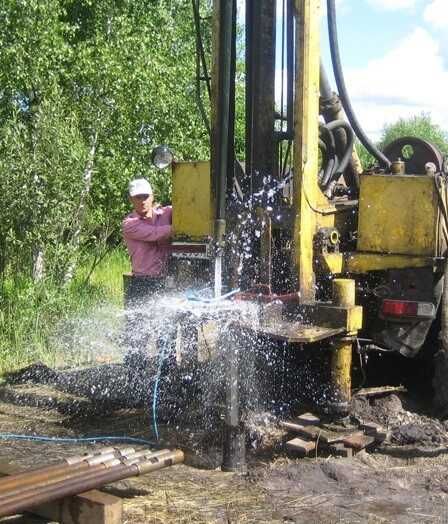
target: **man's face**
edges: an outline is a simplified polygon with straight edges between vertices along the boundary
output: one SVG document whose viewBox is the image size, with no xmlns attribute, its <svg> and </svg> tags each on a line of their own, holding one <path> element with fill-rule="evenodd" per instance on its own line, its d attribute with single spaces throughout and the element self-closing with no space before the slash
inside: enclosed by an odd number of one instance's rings
<svg viewBox="0 0 448 524">
<path fill-rule="evenodd" d="M 141 216 L 147 216 L 148 212 L 150 212 L 152 208 L 153 202 L 153 194 L 142 194 L 131 197 L 130 196 L 130 200 L 133 206 L 136 213 Z"/>
</svg>

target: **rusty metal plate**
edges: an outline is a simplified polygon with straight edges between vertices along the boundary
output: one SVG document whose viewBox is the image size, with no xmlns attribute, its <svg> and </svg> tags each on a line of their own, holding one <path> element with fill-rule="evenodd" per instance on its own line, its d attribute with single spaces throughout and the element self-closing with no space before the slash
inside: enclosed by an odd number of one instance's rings
<svg viewBox="0 0 448 524">
<path fill-rule="evenodd" d="M 426 173 L 425 167 L 426 163 L 431 162 L 436 166 L 436 171 L 439 172 L 443 170 L 443 156 L 439 150 L 434 145 L 427 141 L 416 137 L 404 137 L 395 140 L 386 146 L 383 152 L 386 157 L 393 162 L 400 159 L 405 161 L 406 169 L 406 173 L 413 174 L 422 175 Z"/>
<path fill-rule="evenodd" d="M 285 341 L 289 343 L 300 343 L 300 344 L 317 342 L 343 333 L 346 331 L 344 327 L 338 328 L 323 327 L 314 325 L 305 325 L 298 322 L 283 322 L 276 321 L 275 324 L 263 324 L 253 330 L 258 334 L 268 336 L 277 340 Z"/>
</svg>

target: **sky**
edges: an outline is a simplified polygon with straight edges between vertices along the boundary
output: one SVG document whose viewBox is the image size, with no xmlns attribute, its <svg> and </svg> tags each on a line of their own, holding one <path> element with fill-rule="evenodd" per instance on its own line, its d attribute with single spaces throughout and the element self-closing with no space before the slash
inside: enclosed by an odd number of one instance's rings
<svg viewBox="0 0 448 524">
<path fill-rule="evenodd" d="M 371 139 L 376 140 L 380 138 L 385 125 L 396 122 L 400 117 L 408 118 L 423 112 L 430 113 L 433 121 L 438 124 L 448 133 L 448 0 L 337 0 L 337 13 L 339 44 L 347 89 L 354 109 L 363 128 Z M 327 36 L 325 0 L 321 0 L 322 10 L 321 52 L 329 74 L 332 71 Z M 281 69 L 277 70 L 277 81 L 281 79 Z M 239 7 L 243 8 L 244 0 L 239 0 Z"/>
<path fill-rule="evenodd" d="M 378 140 L 385 125 L 392 123 L 402 117 L 409 117 L 425 112 L 430 113 L 433 120 L 448 133 L 448 0 L 339 0 L 337 14 L 341 56 L 348 92 L 357 115 L 368 136 Z M 328 41 L 325 24 L 323 26 L 322 45 L 324 60 L 328 62 Z"/>
</svg>

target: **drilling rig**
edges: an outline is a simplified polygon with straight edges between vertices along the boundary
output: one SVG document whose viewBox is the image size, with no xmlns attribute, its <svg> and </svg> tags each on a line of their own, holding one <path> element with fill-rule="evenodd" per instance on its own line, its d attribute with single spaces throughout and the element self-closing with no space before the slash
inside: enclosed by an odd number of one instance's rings
<svg viewBox="0 0 448 524">
<path fill-rule="evenodd" d="M 330 392 L 327 410 L 338 417 L 348 413 L 352 387 L 353 356 L 377 351 L 398 353 L 408 358 L 417 358 L 432 328 L 443 332 L 435 366 L 436 402 L 445 408 L 448 394 L 445 390 L 447 313 L 444 276 L 447 241 L 447 184 L 443 156 L 432 143 L 412 137 L 402 137 L 379 151 L 364 134 L 351 105 L 342 70 L 338 44 L 335 0 L 326 1 L 330 48 L 337 92 L 333 91 L 322 63 L 320 50 L 321 0 L 245 0 L 245 158 L 235 156 L 235 105 L 237 46 L 237 0 L 215 0 L 213 18 L 213 57 L 210 78 L 200 37 L 199 1 L 192 0 L 198 36 L 198 77 L 208 82 L 211 96 L 210 161 L 172 163 L 172 185 L 175 274 L 186 263 L 211 276 L 218 296 L 225 289 L 242 288 L 234 299 L 257 302 L 261 312 L 258 326 L 238 326 L 242 330 L 253 330 L 259 341 L 278 341 L 296 348 L 325 348 Z M 239 439 L 238 396 L 233 389 L 228 411 L 229 446 L 234 452 Z M 251 216 L 244 246 L 251 256 L 236 261 L 230 243 L 240 229 L 244 211 Z M 357 139 L 375 159 L 375 165 L 363 171 L 354 146 Z M 283 74 L 279 91 L 275 80 L 280 61 Z"/>
</svg>

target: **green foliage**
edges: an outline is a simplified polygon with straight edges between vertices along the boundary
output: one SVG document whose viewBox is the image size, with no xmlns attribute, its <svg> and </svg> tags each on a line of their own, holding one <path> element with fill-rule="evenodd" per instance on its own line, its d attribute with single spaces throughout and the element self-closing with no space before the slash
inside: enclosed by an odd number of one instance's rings
<svg viewBox="0 0 448 524">
<path fill-rule="evenodd" d="M 445 131 L 439 126 L 432 121 L 430 113 L 422 113 L 409 118 L 401 118 L 396 122 L 384 127 L 381 138 L 377 146 L 382 151 L 386 145 L 399 138 L 410 137 L 420 138 L 430 142 L 440 149 L 443 154 L 448 154 L 448 137 Z M 375 164 L 375 159 L 358 141 L 355 146 L 364 169 L 367 169 Z"/>
<path fill-rule="evenodd" d="M 195 58 L 196 42 L 190 2 L 182 0 L 5 0 L 0 3 L 0 349 L 4 368 L 22 364 L 37 358 L 49 360 L 50 334 L 56 321 L 83 309 L 98 299 L 121 301 L 121 272 L 129 267 L 125 255 L 120 254 L 118 263 L 107 257 L 109 267 L 120 268 L 111 274 L 104 269 L 102 259 L 120 240 L 120 222 L 128 210 L 127 183 L 132 177 L 143 176 L 151 178 L 158 200 L 169 201 L 171 188 L 169 174 L 150 167 L 150 153 L 155 144 L 168 143 L 179 159 L 209 158 L 209 138 L 200 117 L 195 98 Z M 205 1 L 201 7 L 205 30 L 209 22 L 210 5 Z M 43 280 L 36 280 L 39 259 L 44 261 Z"/>
<path fill-rule="evenodd" d="M 358 140 L 356 140 L 355 147 L 363 168 L 364 170 L 369 168 L 375 164 L 375 159 Z"/>
<path fill-rule="evenodd" d="M 81 266 L 77 276 L 62 293 L 59 285 L 53 280 L 47 279 L 39 283 L 33 282 L 30 277 L 23 276 L 3 279 L 0 296 L 0 355 L 0 373 L 40 360 L 50 365 L 61 363 L 67 364 L 67 350 L 72 348 L 65 347 L 61 354 L 60 337 L 53 336 L 58 329 L 66 335 L 67 327 L 74 318 L 81 318 L 86 315 L 91 316 L 93 311 L 101 309 L 103 303 L 114 304 L 121 307 L 122 301 L 122 274 L 129 269 L 128 257 L 124 250 L 116 249 L 101 261 L 91 274 L 91 265 L 94 261 L 92 256 Z M 84 348 L 76 347 L 78 352 Z"/>
<path fill-rule="evenodd" d="M 379 146 L 381 149 L 394 140 L 398 138 L 409 136 L 420 138 L 429 141 L 439 148 L 442 153 L 448 154 L 448 138 L 446 133 L 436 124 L 432 122 L 430 114 L 426 113 L 407 118 L 401 118 L 396 122 L 384 128 Z"/>
<path fill-rule="evenodd" d="M 170 193 L 170 182 L 168 173 L 157 172 L 150 165 L 150 151 L 158 143 L 169 143 L 179 159 L 208 158 L 208 138 L 195 103 L 195 38 L 190 3 L 183 0 L 95 0 L 48 0 L 6 0 L 0 4 L 0 166 L 0 220 L 1 272 L 31 274 L 36 251 L 44 251 L 47 275 L 60 280 L 78 255 L 75 251 L 97 248 L 104 251 L 107 243 L 119 241 L 120 221 L 128 208 L 126 190 L 128 180 L 138 175 L 151 178 L 160 201 L 168 201 Z M 91 187 L 86 183 L 87 165 L 94 138 L 96 137 Z"/>
</svg>

